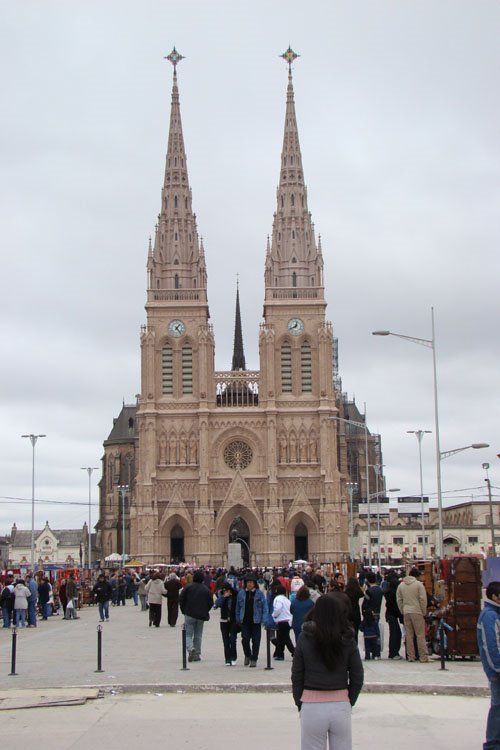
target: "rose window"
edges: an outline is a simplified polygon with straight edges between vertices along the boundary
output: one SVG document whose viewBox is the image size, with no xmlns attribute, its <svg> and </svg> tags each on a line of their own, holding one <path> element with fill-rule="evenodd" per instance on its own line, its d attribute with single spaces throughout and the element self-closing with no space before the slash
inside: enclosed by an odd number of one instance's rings
<svg viewBox="0 0 500 750">
<path fill-rule="evenodd" d="M 226 446 L 223 456 L 226 465 L 233 469 L 243 469 L 250 465 L 253 455 L 251 448 L 244 441 L 233 441 Z"/>
</svg>

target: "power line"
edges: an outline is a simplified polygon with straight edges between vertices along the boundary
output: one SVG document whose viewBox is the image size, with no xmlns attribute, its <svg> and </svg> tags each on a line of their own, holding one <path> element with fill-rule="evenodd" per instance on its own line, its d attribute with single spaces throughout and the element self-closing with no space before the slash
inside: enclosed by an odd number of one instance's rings
<svg viewBox="0 0 500 750">
<path fill-rule="evenodd" d="M 83 506 L 89 507 L 88 501 L 71 501 L 57 500 L 39 499 L 35 499 L 35 503 L 40 504 L 68 505 Z M 22 498 L 18 497 L 0 496 L 0 503 L 7 504 L 11 503 L 16 504 L 31 504 L 31 499 Z M 95 502 L 90 505 L 97 506 L 100 504 Z"/>
</svg>

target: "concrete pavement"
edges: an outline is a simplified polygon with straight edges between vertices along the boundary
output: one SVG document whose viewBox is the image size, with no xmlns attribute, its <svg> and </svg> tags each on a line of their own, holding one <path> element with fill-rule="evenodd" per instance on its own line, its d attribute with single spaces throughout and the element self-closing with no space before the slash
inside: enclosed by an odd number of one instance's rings
<svg viewBox="0 0 500 750">
<path fill-rule="evenodd" d="M 264 639 L 257 669 L 244 668 L 240 643 L 238 666 L 225 667 L 219 627 L 219 611 L 214 611 L 204 631 L 202 662 L 188 664 L 189 671 L 182 671 L 181 617 L 176 629 L 164 624 L 158 629 L 148 627 L 148 615 L 128 602 L 125 608 L 110 608 L 111 622 L 103 624 L 102 673 L 95 673 L 98 614 L 94 606 L 80 611 L 78 621 L 65 621 L 56 615 L 36 628 L 18 630 L 17 676 L 11 676 L 11 629 L 0 629 L 0 692 L 1 738 L 6 747 L 19 748 L 35 743 L 42 750 L 81 750 L 90 747 L 126 750 L 166 743 L 171 750 L 217 750 L 237 744 L 238 750 L 293 750 L 300 747 L 300 722 L 290 694 L 290 657 L 267 672 Z M 468 750 L 481 747 L 489 704 L 487 683 L 479 661 L 448 661 L 446 671 L 441 671 L 439 661 L 423 664 L 384 660 L 365 663 L 365 687 L 353 712 L 353 749 L 387 750 L 389 746 L 415 750 L 430 746 L 434 750 Z M 90 698 L 85 704 L 75 705 L 86 694 Z M 55 706 L 21 708 L 38 704 Z"/>
<path fill-rule="evenodd" d="M 116 691 L 175 691 L 180 690 L 203 691 L 289 691 L 291 658 L 287 655 L 285 662 L 272 662 L 273 670 L 266 671 L 265 634 L 262 642 L 260 658 L 256 669 L 244 668 L 241 644 L 238 643 L 238 666 L 225 667 L 219 625 L 220 611 L 213 611 L 204 631 L 202 662 L 188 664 L 189 671 L 182 671 L 181 615 L 176 628 L 170 628 L 164 619 L 159 629 L 148 627 L 148 614 L 128 601 L 126 607 L 110 607 L 110 621 L 102 624 L 102 673 L 96 673 L 98 612 L 96 607 L 86 607 L 79 611 L 80 619 L 65 621 L 59 615 L 39 622 L 37 629 L 19 629 L 17 640 L 17 677 L 9 676 L 11 664 L 11 629 L 0 629 L 0 690 L 13 688 L 84 687 L 97 686 Z M 421 692 L 455 695 L 463 694 L 481 696 L 488 695 L 487 681 L 479 661 L 451 661 L 446 663 L 447 670 L 441 672 L 439 660 L 426 664 L 384 659 L 376 662 L 365 662 L 365 692 Z"/>
<path fill-rule="evenodd" d="M 135 750 L 139 747 L 167 747 L 171 750 L 217 750 L 236 747 L 240 750 L 297 750 L 300 746 L 300 729 L 299 716 L 288 694 L 273 694 L 251 693 L 244 695 L 209 693 L 200 695 L 191 693 L 173 694 L 155 693 L 108 695 L 80 706 L 7 711 L 1 713 L 1 730 L 2 746 L 14 749 L 34 746 L 44 750 L 87 750 L 91 747 L 112 750 Z M 481 748 L 489 701 L 485 698 L 386 694 L 374 695 L 362 693 L 353 711 L 353 750 L 386 750 L 391 747 L 409 750 L 473 750 Z"/>
</svg>

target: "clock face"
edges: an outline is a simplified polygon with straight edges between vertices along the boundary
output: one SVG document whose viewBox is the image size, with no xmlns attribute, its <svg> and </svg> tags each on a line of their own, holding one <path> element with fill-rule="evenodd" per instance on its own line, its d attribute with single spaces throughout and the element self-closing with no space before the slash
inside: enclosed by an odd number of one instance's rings
<svg viewBox="0 0 500 750">
<path fill-rule="evenodd" d="M 287 326 L 289 333 L 294 334 L 292 335 L 297 335 L 301 334 L 304 330 L 304 324 L 302 320 L 298 318 L 293 318 L 288 322 Z"/>
<path fill-rule="evenodd" d="M 168 328 L 169 333 L 173 336 L 178 337 L 184 333 L 186 329 L 185 324 L 181 320 L 175 319 L 170 322 Z"/>
</svg>

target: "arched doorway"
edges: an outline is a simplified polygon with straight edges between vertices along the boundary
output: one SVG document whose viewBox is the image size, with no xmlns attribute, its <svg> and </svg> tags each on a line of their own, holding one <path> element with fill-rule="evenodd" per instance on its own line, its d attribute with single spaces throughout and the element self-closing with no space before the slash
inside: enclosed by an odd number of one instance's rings
<svg viewBox="0 0 500 750">
<path fill-rule="evenodd" d="M 460 549 L 461 547 L 460 542 L 457 538 L 450 536 L 443 538 L 444 556 L 452 556 L 456 554 L 460 553 Z"/>
<path fill-rule="evenodd" d="M 294 560 L 308 560 L 308 532 L 306 527 L 301 521 L 295 528 L 295 556 Z"/>
<path fill-rule="evenodd" d="M 239 543 L 241 546 L 241 555 L 244 566 L 250 566 L 250 533 L 248 525 L 241 517 L 237 516 L 232 522 L 229 528 L 229 543 Z"/>
<path fill-rule="evenodd" d="M 171 552 L 170 557 L 172 563 L 179 563 L 185 561 L 184 552 L 184 531 L 180 525 L 175 525 L 172 529 L 170 535 L 170 546 Z"/>
</svg>

